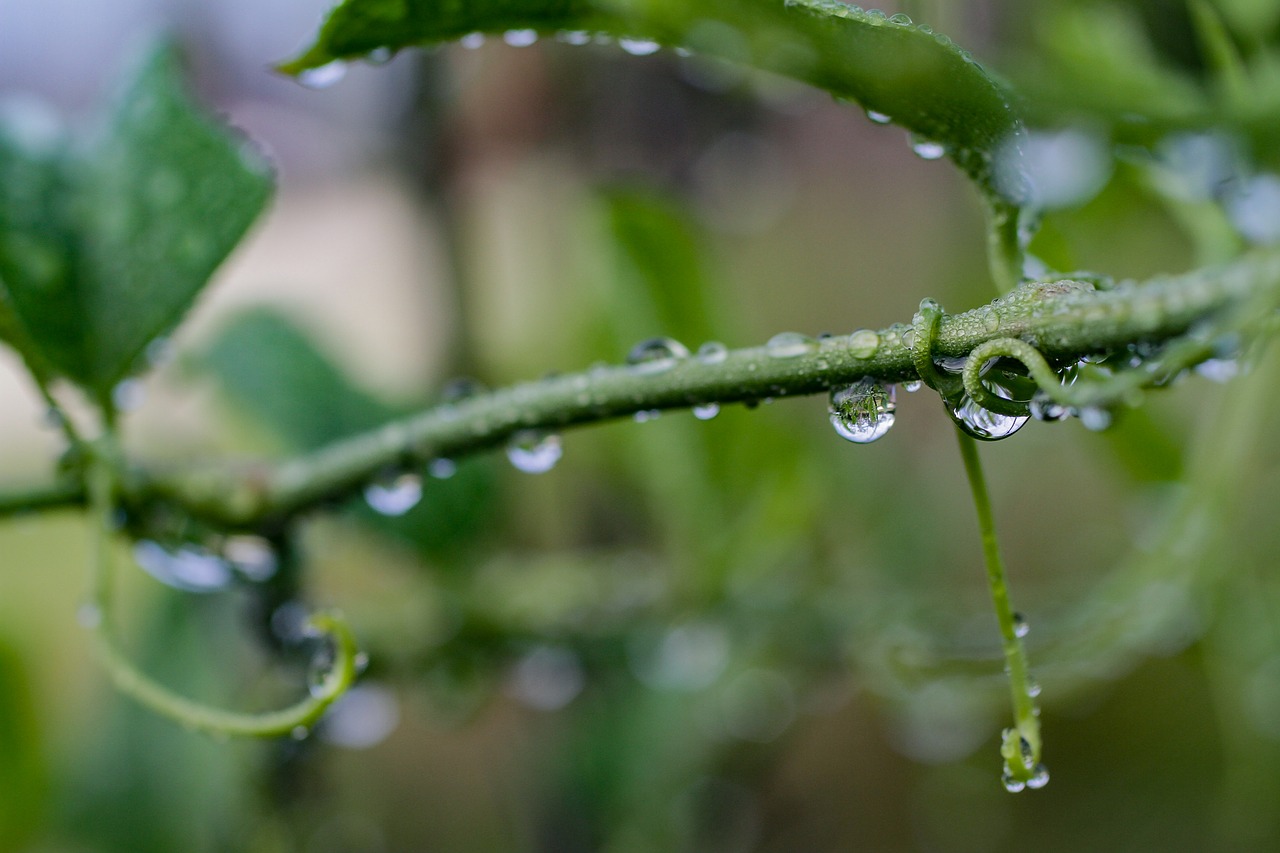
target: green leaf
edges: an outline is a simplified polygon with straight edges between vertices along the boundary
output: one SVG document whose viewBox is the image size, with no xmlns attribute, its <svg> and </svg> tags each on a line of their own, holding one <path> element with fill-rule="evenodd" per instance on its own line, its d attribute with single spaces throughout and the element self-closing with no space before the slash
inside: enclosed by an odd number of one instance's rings
<svg viewBox="0 0 1280 853">
<path fill-rule="evenodd" d="M 107 406 L 112 386 L 138 366 L 147 344 L 176 326 L 217 267 L 231 251 L 266 204 L 272 183 L 266 167 L 241 139 L 202 114 L 183 89 L 178 59 L 172 49 L 163 47 L 151 53 L 120 97 L 104 128 L 91 145 L 76 150 L 60 142 L 34 147 L 21 141 L 17 127 L 0 125 L 0 298 L 0 334 L 23 353 L 36 372 L 46 367 L 70 378 Z"/>
<path fill-rule="evenodd" d="M 215 376 L 228 400 L 254 422 L 266 428 L 288 452 L 309 452 L 341 438 L 372 429 L 412 411 L 409 407 L 391 405 L 356 386 L 327 354 L 288 318 L 263 307 L 235 316 L 204 351 L 194 358 L 191 366 Z M 459 461 L 454 476 L 443 480 L 424 477 L 422 500 L 402 517 L 382 517 L 362 504 L 357 513 L 366 524 L 409 543 L 428 558 L 449 558 L 475 539 L 491 520 L 495 507 L 495 476 L 491 460 L 480 457 Z"/>
<path fill-rule="evenodd" d="M 811 84 L 884 115 L 925 140 L 937 144 L 992 197 L 1012 204 L 1021 201 L 1021 184 L 998 181 L 997 164 L 1002 145 L 1019 131 L 1019 120 L 1003 89 L 948 38 L 899 16 L 890 17 L 829 0 L 497 0 L 346 0 L 330 14 L 312 47 L 281 68 L 293 74 L 378 51 L 443 42 L 473 31 L 492 33 L 527 27 L 545 34 L 565 30 L 601 31 L 617 37 L 640 37 L 786 75 Z"/>
</svg>

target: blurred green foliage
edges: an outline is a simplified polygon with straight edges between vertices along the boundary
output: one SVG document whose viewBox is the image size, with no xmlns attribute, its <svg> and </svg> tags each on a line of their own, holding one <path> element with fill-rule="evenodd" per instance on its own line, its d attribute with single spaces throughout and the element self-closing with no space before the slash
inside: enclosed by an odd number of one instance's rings
<svg viewBox="0 0 1280 853">
<path fill-rule="evenodd" d="M 299 661 L 279 654 L 270 619 L 286 597 L 344 605 L 371 655 L 366 683 L 394 689 L 401 724 L 385 741 L 354 750 L 337 729 L 300 743 L 218 745 L 112 699 L 84 661 L 73 615 L 79 555 L 66 518 L 17 519 L 0 530 L 0 610 L 9 626 L 0 645 L 0 850 L 479 851 L 1001 850 L 1024 841 L 1044 850 L 1274 850 L 1280 839 L 1274 803 L 1280 791 L 1280 648 L 1276 554 L 1276 356 L 1255 353 L 1248 373 L 1223 386 L 1195 376 L 1155 393 L 1108 432 L 1034 423 L 1012 440 L 985 449 L 1015 597 L 1031 623 L 1030 655 L 1043 691 L 1048 789 L 1012 798 L 999 787 L 997 742 L 1007 711 L 996 631 L 986 603 L 978 545 L 947 420 L 935 401 L 903 394 L 894 432 L 872 447 L 848 447 L 831 433 L 820 400 L 728 408 L 705 424 L 681 413 L 573 433 L 555 471 L 529 478 L 488 457 L 461 462 L 452 478 L 423 477 L 423 502 L 400 518 L 380 517 L 355 499 L 303 523 L 281 578 L 199 598 L 166 591 L 135 572 L 135 639 L 150 670 L 193 694 L 255 701 L 301 681 Z M 692 60 L 545 43 L 524 54 L 499 46 L 424 58 L 422 74 L 457 80 L 458 96 L 431 115 L 454 150 L 473 151 L 422 202 L 460 213 L 445 223 L 459 256 L 434 277 L 451 282 L 469 327 L 453 360 L 477 366 L 491 386 L 621 356 L 647 336 L 753 344 L 781 330 L 842 331 L 906 318 L 926 294 L 957 310 L 989 299 L 979 210 L 966 185 L 912 156 L 900 133 L 750 73 L 715 80 L 759 109 L 725 121 L 721 143 L 690 151 L 659 180 L 552 134 L 512 140 L 500 157 L 476 145 L 474 116 L 506 107 L 473 81 L 476 68 L 532 62 L 543 84 L 502 76 L 542 110 L 563 110 L 588 131 L 655 91 L 673 93 L 673 107 L 638 120 L 677 132 L 712 74 Z M 1047 212 L 1032 250 L 1048 267 L 1141 276 L 1231 256 L 1247 242 L 1231 222 L 1232 193 L 1275 165 L 1280 57 L 1275 4 L 1242 0 L 1214 4 L 1245 64 L 1248 101 L 1228 103 L 1181 3 L 1000 3 L 989 25 L 935 1 L 912 14 L 953 18 L 951 34 L 1012 82 L 1037 130 L 1082 129 L 1102 142 L 1109 164 L 1095 194 Z M 253 307 L 183 359 L 183 387 L 212 384 L 222 404 L 209 416 L 247 452 L 275 456 L 318 447 L 433 399 L 385 400 L 358 385 L 340 353 L 290 313 Z M 1187 195 L 1169 144 L 1185 135 L 1225 139 L 1231 165 L 1205 193 Z M 494 236 L 475 225 L 500 209 L 513 264 L 493 263 Z M 598 73 L 626 83 L 603 108 L 582 82 Z"/>
</svg>

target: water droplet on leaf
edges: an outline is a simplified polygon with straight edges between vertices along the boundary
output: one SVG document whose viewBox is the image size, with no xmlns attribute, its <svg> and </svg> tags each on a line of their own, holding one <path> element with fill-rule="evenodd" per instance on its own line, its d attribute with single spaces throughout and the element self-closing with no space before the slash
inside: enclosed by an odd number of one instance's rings
<svg viewBox="0 0 1280 853">
<path fill-rule="evenodd" d="M 701 345 L 698 350 L 697 355 L 698 360 L 704 364 L 718 364 L 723 362 L 727 358 L 728 350 L 726 346 L 722 343 L 714 341 L 710 341 Z"/>
<path fill-rule="evenodd" d="M 815 342 L 807 336 L 796 332 L 782 332 L 773 336 L 766 344 L 766 350 L 769 356 L 776 358 L 791 358 L 803 355 L 811 351 Z"/>
<path fill-rule="evenodd" d="M 912 151 L 921 158 L 927 160 L 935 160 L 944 156 L 946 152 L 945 146 L 940 143 L 930 140 L 925 140 L 912 137 L 911 144 Z"/>
<path fill-rule="evenodd" d="M 880 339 L 877 332 L 867 329 L 856 331 L 850 336 L 848 346 L 850 354 L 855 358 L 866 359 L 873 357 L 880 346 Z"/>
<path fill-rule="evenodd" d="M 297 77 L 298 82 L 305 87 L 319 90 L 335 85 L 345 77 L 348 69 L 347 62 L 340 60 L 336 60 L 327 64 L 301 72 Z"/>
</svg>

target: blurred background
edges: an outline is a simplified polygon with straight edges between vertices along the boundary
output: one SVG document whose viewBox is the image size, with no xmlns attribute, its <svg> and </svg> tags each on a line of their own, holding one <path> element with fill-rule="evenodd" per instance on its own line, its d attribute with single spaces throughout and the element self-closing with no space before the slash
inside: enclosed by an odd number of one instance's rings
<svg viewBox="0 0 1280 853">
<path fill-rule="evenodd" d="M 1102 433 L 1075 422 L 1029 424 L 1012 440 L 983 446 L 1016 607 L 1028 618 L 1051 784 L 1017 796 L 1000 787 L 998 742 L 1011 713 L 974 519 L 949 421 L 935 398 L 899 393 L 896 427 L 870 447 L 840 440 L 819 397 L 603 425 L 565 435 L 563 461 L 534 477 L 489 454 L 425 472 L 420 504 L 392 518 L 357 502 L 309 517 L 265 554 L 265 568 L 198 585 L 148 573 L 147 549 L 121 544 L 130 645 L 145 669 L 189 695 L 237 708 L 280 706 L 305 689 L 306 661 L 279 652 L 281 627 L 298 608 L 333 604 L 347 612 L 371 660 L 362 682 L 306 741 L 215 743 L 116 697 L 92 662 L 75 613 L 85 594 L 88 532 L 79 512 L 23 516 L 0 524 L 0 850 L 54 851 L 989 851 L 1024 840 L 1042 850 L 1276 850 L 1280 835 L 1280 580 L 1275 572 L 1280 364 L 1262 352 L 1151 393 Z M 843 333 L 907 320 L 925 295 L 958 312 L 991 300 L 980 200 L 954 168 L 914 156 L 902 131 L 789 81 L 644 47 L 496 38 L 359 65 L 319 92 L 271 72 L 318 28 L 324 0 L 43 0 L 0 3 L 0 98 L 7 121 L 87 126 L 147 39 L 166 32 L 182 44 L 198 97 L 250 137 L 278 168 L 277 198 L 167 348 L 174 355 L 139 387 L 124 426 L 129 447 L 147 461 L 274 457 L 304 451 L 479 383 L 491 387 L 622 359 L 636 341 L 659 335 L 749 347 L 783 331 Z M 1185 271 L 1279 237 L 1280 5 L 1270 0 L 1218 0 L 1210 5 L 1249 69 L 1245 96 L 1227 97 L 1189 6 L 1180 0 L 916 2 L 893 6 L 951 36 L 1022 93 L 1035 129 L 1027 146 L 1044 224 L 1032 247 L 1038 270 L 1093 270 L 1121 278 Z M 13 355 L 0 354 L 0 483 L 16 487 L 47 481 L 61 443 Z"/>
</svg>

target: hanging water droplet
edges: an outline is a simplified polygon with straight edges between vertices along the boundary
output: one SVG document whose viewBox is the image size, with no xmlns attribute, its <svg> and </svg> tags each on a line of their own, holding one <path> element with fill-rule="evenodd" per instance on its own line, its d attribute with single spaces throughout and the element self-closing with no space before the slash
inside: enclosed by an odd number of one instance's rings
<svg viewBox="0 0 1280 853">
<path fill-rule="evenodd" d="M 277 572 L 278 562 L 276 552 L 267 539 L 256 535 L 240 534 L 227 537 L 222 544 L 222 554 L 233 567 L 249 580 L 256 582 L 260 582 L 270 579 Z"/>
<path fill-rule="evenodd" d="M 766 344 L 766 351 L 769 356 L 776 358 L 791 358 L 803 355 L 811 351 L 814 345 L 813 339 L 800 333 L 794 332 L 781 332 L 770 338 Z"/>
<path fill-rule="evenodd" d="M 1033 698 L 1041 696 L 1042 688 L 1038 681 L 1028 675 L 1026 687 L 1027 695 Z"/>
<path fill-rule="evenodd" d="M 946 150 L 944 145 L 935 141 L 917 138 L 913 136 L 911 139 L 911 147 L 913 152 L 922 159 L 929 160 L 935 160 L 945 156 Z"/>
<path fill-rule="evenodd" d="M 332 671 L 336 660 L 336 650 L 332 641 L 327 639 L 317 643 L 308 665 L 307 680 L 308 691 L 314 698 L 320 698 L 326 695 L 331 688 Z"/>
<path fill-rule="evenodd" d="M 1040 421 L 1059 421 L 1068 417 L 1070 413 L 1067 407 L 1058 404 L 1042 391 L 1038 389 L 1029 404 L 1031 416 Z"/>
<path fill-rule="evenodd" d="M 845 388 L 833 390 L 830 399 L 830 420 L 839 435 L 847 440 L 857 443 L 869 443 L 884 436 L 894 424 L 896 404 L 894 386 L 885 387 L 869 376 Z"/>
<path fill-rule="evenodd" d="M 555 434 L 546 434 L 533 430 L 524 430 L 513 435 L 506 449 L 508 458 L 513 466 L 525 473 L 535 474 L 550 471 L 560 459 L 563 452 L 560 437 Z"/>
<path fill-rule="evenodd" d="M 1026 787 L 1033 790 L 1037 790 L 1046 786 L 1049 781 L 1049 772 L 1044 764 L 1037 764 L 1031 776 L 1025 783 Z"/>
<path fill-rule="evenodd" d="M 310 734 L 310 729 L 304 725 L 298 725 L 293 728 L 290 733 L 291 738 L 296 741 L 304 741 Z"/>
<path fill-rule="evenodd" d="M 642 39 L 628 38 L 619 38 L 618 45 L 626 52 L 634 56 L 647 56 L 659 51 L 661 46 L 655 41 Z"/>
<path fill-rule="evenodd" d="M 1012 416 L 996 413 L 981 407 L 966 395 L 957 406 L 946 405 L 946 409 L 958 426 L 965 432 L 975 438 L 991 441 L 1007 438 L 1018 430 L 1029 420 L 1029 416 Z"/>
<path fill-rule="evenodd" d="M 918 379 L 914 380 L 910 380 L 902 383 L 902 387 L 906 393 L 914 393 L 920 390 L 923 385 L 922 381 Z"/>
<path fill-rule="evenodd" d="M 1111 426 L 1113 419 L 1113 413 L 1105 408 L 1097 406 L 1079 408 L 1075 413 L 1085 427 L 1091 431 L 1103 431 Z"/>
<path fill-rule="evenodd" d="M 175 588 L 194 593 L 212 593 L 223 589 L 233 581 L 233 574 L 230 566 L 226 560 L 198 545 L 188 543 L 171 548 L 150 540 L 143 540 L 136 543 L 133 549 L 133 556 L 136 563 L 159 581 Z"/>
<path fill-rule="evenodd" d="M 664 372 L 674 366 L 679 359 L 689 358 L 689 351 L 684 345 L 673 339 L 664 337 L 657 337 L 644 340 L 636 344 L 627 355 L 626 361 L 639 373 L 648 374 Z"/>
<path fill-rule="evenodd" d="M 454 460 L 443 457 L 437 457 L 429 462 L 427 468 L 428 472 L 433 478 L 440 479 L 447 479 L 453 476 L 457 470 L 457 464 Z"/>
<path fill-rule="evenodd" d="M 1013 631 L 1016 638 L 1024 638 L 1029 634 L 1030 628 L 1029 624 L 1021 613 L 1015 612 L 1012 617 L 1013 623 Z"/>
<path fill-rule="evenodd" d="M 365 500 L 372 509 L 382 515 L 394 517 L 404 515 L 420 502 L 422 495 L 422 480 L 418 474 L 406 472 L 376 481 L 367 486 L 364 492 Z"/>
<path fill-rule="evenodd" d="M 878 333 L 869 329 L 863 329 L 854 332 L 849 338 L 848 347 L 850 353 L 853 357 L 861 359 L 868 359 L 874 356 L 880 345 L 880 339 Z"/>
<path fill-rule="evenodd" d="M 465 49 L 472 50 L 480 48 L 485 44 L 486 38 L 484 34 L 480 32 L 473 32 L 459 38 L 459 44 Z"/>
<path fill-rule="evenodd" d="M 345 77 L 348 69 L 347 62 L 340 60 L 336 60 L 327 64 L 301 72 L 296 78 L 300 84 L 308 88 L 320 90 L 335 85 Z"/>
<path fill-rule="evenodd" d="M 721 363 L 727 358 L 728 350 L 726 346 L 722 343 L 714 341 L 709 341 L 700 346 L 697 353 L 697 357 L 700 362 L 708 365 Z"/>
<path fill-rule="evenodd" d="M 1014 793 L 1018 793 L 1024 790 L 1027 786 L 1026 782 L 1017 778 L 1009 771 L 1005 769 L 1001 780 L 1003 785 L 1008 792 Z"/>
<path fill-rule="evenodd" d="M 692 412 L 696 419 L 706 421 L 714 418 L 720 413 L 720 404 L 712 402 L 692 407 Z"/>
<path fill-rule="evenodd" d="M 508 45 L 512 47 L 527 47 L 535 44 L 538 38 L 538 32 L 534 29 L 515 29 L 507 30 L 503 35 L 503 41 Z"/>
<path fill-rule="evenodd" d="M 634 413 L 633 420 L 637 423 L 646 423 L 658 419 L 661 415 L 661 411 L 656 409 L 649 410 L 641 410 Z"/>
<path fill-rule="evenodd" d="M 130 412 L 139 408 L 145 400 L 146 390 L 141 379 L 135 378 L 129 378 L 117 383 L 112 390 L 112 403 L 119 412 Z"/>
<path fill-rule="evenodd" d="M 570 45 L 581 46 L 590 43 L 592 37 L 590 33 L 585 31 L 562 31 L 556 34 L 557 40 Z"/>
<path fill-rule="evenodd" d="M 866 113 L 868 119 L 874 123 L 883 125 L 891 122 L 892 118 L 887 114 L 871 110 L 867 110 Z"/>
</svg>

